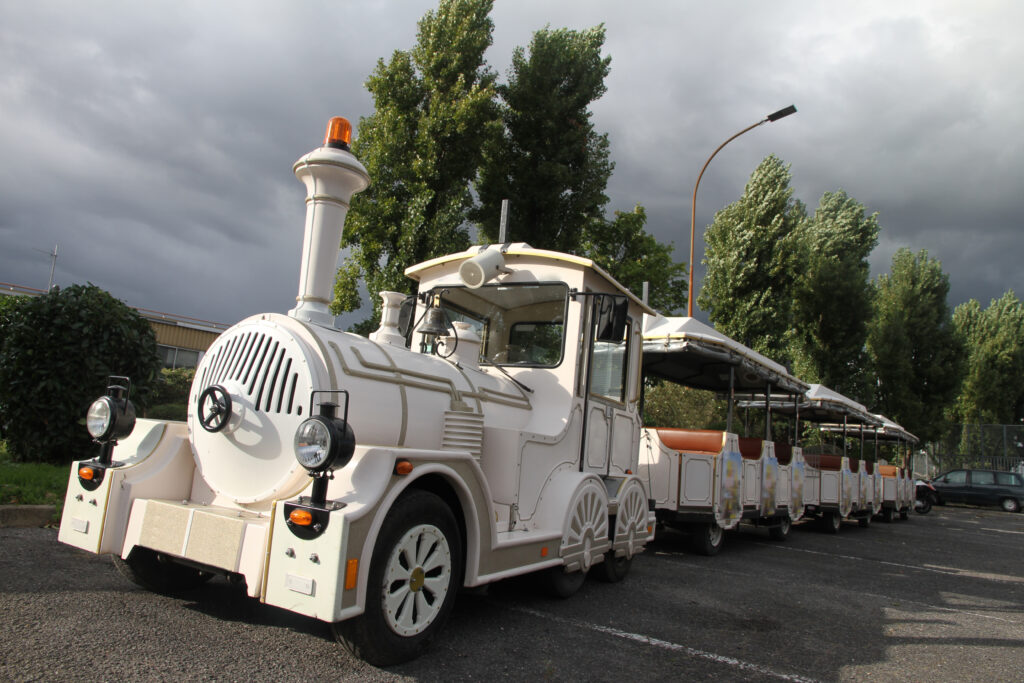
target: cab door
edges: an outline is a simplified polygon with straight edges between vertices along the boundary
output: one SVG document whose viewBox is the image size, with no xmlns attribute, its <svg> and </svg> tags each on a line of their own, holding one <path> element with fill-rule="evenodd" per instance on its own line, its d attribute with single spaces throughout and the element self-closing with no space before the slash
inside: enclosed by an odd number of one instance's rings
<svg viewBox="0 0 1024 683">
<path fill-rule="evenodd" d="M 583 456 L 581 466 L 583 471 L 606 475 L 616 472 L 621 474 L 628 469 L 639 446 L 639 419 L 636 408 L 636 392 L 633 386 L 638 366 L 639 343 L 633 339 L 635 327 L 628 318 L 621 333 L 613 339 L 595 332 L 601 325 L 589 326 L 594 336 L 586 366 L 587 378 L 584 389 L 586 393 L 586 417 Z"/>
</svg>

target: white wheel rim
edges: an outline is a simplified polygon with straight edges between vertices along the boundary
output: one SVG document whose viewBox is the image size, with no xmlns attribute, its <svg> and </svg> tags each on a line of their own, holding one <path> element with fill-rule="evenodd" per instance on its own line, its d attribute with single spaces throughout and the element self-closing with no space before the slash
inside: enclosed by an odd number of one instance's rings
<svg viewBox="0 0 1024 683">
<path fill-rule="evenodd" d="M 441 531 L 433 525 L 423 524 L 410 529 L 395 545 L 387 562 L 381 596 L 385 618 L 390 628 L 400 636 L 412 636 L 423 632 L 438 616 L 450 587 L 452 572 L 451 553 L 447 539 Z"/>
<path fill-rule="evenodd" d="M 708 537 L 712 546 L 716 546 L 720 544 L 724 533 L 722 527 L 717 524 L 710 524 L 709 527 Z"/>
<path fill-rule="evenodd" d="M 638 485 L 631 488 L 625 495 L 620 503 L 616 522 L 615 541 L 625 540 L 626 557 L 632 557 L 637 551 L 636 536 L 641 535 L 640 530 L 646 530 L 646 515 L 647 509 L 646 500 L 641 487 Z"/>
</svg>

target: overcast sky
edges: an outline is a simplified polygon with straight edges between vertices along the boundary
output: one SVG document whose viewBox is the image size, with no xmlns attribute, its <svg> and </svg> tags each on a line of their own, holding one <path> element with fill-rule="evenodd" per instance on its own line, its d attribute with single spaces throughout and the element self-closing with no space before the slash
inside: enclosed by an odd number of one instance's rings
<svg viewBox="0 0 1024 683">
<path fill-rule="evenodd" d="M 418 18 L 437 4 L 432 0 L 365 0 L 361 2 L 133 2 L 0 2 L 0 282 L 45 289 L 50 276 L 50 250 L 59 243 L 55 283 L 95 283 L 133 306 L 228 323 L 257 312 L 289 310 L 295 303 L 305 207 L 303 188 L 290 171 L 295 159 L 320 144 L 327 118 L 342 114 L 354 121 L 373 112 L 364 84 L 377 59 L 413 46 Z M 721 151 L 703 177 L 697 203 L 698 238 L 717 210 L 737 199 L 758 162 L 772 152 L 791 165 L 795 195 L 813 210 L 823 192 L 843 189 L 879 216 L 882 237 L 871 259 L 872 275 L 888 272 L 893 253 L 902 245 L 938 257 L 951 280 L 950 306 L 974 297 L 986 305 L 1009 288 L 1024 296 L 1020 237 L 1024 198 L 1024 86 L 1023 3 L 1004 1 L 659 2 L 594 0 L 497 0 L 489 62 L 504 78 L 513 49 L 545 25 L 583 29 L 604 22 L 612 61 L 607 94 L 594 107 L 596 128 L 609 134 L 615 171 L 608 189 L 610 210 L 646 206 L 653 235 L 676 244 L 678 260 L 688 260 L 690 198 L 698 171 L 722 140 L 792 102 L 800 113 L 746 134 Z"/>
</svg>

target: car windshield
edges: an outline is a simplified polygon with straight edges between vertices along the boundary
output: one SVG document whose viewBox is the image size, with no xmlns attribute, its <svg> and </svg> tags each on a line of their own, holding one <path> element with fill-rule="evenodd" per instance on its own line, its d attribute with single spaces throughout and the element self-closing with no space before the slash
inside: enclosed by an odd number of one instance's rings
<svg viewBox="0 0 1024 683">
<path fill-rule="evenodd" d="M 493 284 L 474 289 L 463 287 L 449 287 L 441 292 L 441 306 L 451 320 L 469 323 L 482 340 L 480 362 L 485 364 L 548 367 L 554 367 L 560 364 L 563 357 L 568 288 L 564 283 L 547 284 Z"/>
</svg>

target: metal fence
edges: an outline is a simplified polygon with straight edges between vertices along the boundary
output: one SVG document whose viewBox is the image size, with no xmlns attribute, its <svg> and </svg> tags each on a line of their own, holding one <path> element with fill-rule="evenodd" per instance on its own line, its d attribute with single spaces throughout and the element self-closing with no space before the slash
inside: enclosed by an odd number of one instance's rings
<svg viewBox="0 0 1024 683">
<path fill-rule="evenodd" d="M 1024 425 L 990 424 L 968 424 L 954 424 L 944 440 L 927 445 L 925 462 L 915 457 L 915 471 L 921 474 L 933 475 L 952 469 L 966 468 L 975 469 L 989 469 L 1024 472 Z"/>
</svg>

